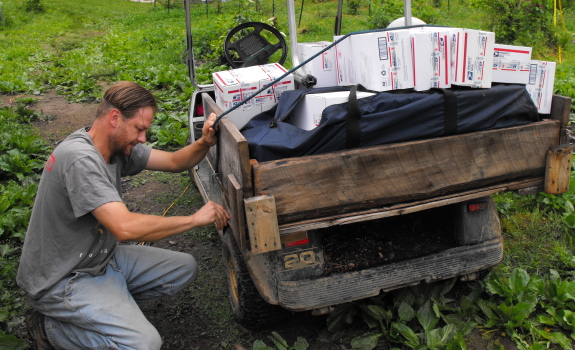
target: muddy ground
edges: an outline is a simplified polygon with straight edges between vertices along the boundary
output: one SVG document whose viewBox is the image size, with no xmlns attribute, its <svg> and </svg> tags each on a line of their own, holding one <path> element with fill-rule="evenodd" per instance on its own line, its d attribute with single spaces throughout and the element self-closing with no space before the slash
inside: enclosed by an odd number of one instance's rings
<svg viewBox="0 0 575 350">
<path fill-rule="evenodd" d="M 237 344 L 251 350 L 254 340 L 260 339 L 273 346 L 269 338 L 272 331 L 276 331 L 284 337 L 291 346 L 298 336 L 305 337 L 310 344 L 309 350 L 350 349 L 349 341 L 354 335 L 353 328 L 334 334 L 326 330 L 326 316 L 318 317 L 305 313 L 295 315 L 287 322 L 273 328 L 249 331 L 234 322 L 227 300 L 225 273 L 221 259 L 221 249 L 215 228 L 207 228 L 194 233 L 186 233 L 156 242 L 154 246 L 193 254 L 200 266 L 200 276 L 190 287 L 174 297 L 142 305 L 142 309 L 152 324 L 157 327 L 164 340 L 163 349 L 187 350 L 192 349 L 238 349 Z M 184 174 L 160 176 L 150 172 L 145 172 L 140 175 L 123 180 L 124 199 L 129 209 L 136 212 L 158 215 L 186 215 L 200 207 L 202 200 L 197 191 Z M 45 119 L 35 124 L 40 134 L 54 147 L 71 133 L 80 128 L 91 124 L 97 107 L 94 103 L 70 103 L 52 91 L 39 96 L 1 96 L 1 106 L 14 106 L 19 98 L 28 97 L 36 99 L 36 103 L 30 108 L 42 113 Z M 498 348 L 493 341 L 483 337 L 479 330 L 470 335 L 469 349 L 483 349 Z M 504 338 L 499 341 L 507 349 L 517 349 L 512 343 Z M 27 336 L 22 323 L 17 334 L 26 340 Z M 389 345 L 382 341 L 376 349 L 389 349 Z M 357 332 L 365 333 L 365 328 Z"/>
</svg>

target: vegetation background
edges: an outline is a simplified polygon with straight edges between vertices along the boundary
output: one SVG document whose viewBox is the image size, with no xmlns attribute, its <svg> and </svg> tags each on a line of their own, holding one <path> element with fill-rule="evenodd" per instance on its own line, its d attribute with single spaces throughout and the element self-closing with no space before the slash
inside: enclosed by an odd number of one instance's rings
<svg viewBox="0 0 575 350">
<path fill-rule="evenodd" d="M 328 320 L 326 327 L 332 333 L 352 324 L 356 334 L 342 336 L 342 345 L 355 349 L 373 349 L 384 340 L 398 348 L 433 349 L 456 349 L 469 347 L 468 335 L 475 329 L 484 329 L 484 335 L 506 335 L 521 349 L 572 348 L 575 337 L 575 282 L 573 278 L 575 263 L 575 180 L 570 192 L 559 196 L 540 194 L 521 197 L 513 193 L 503 193 L 495 196 L 501 218 L 505 244 L 505 260 L 480 282 L 469 285 L 468 289 L 453 289 L 454 281 L 423 288 L 415 288 L 339 308 Z M 185 62 L 185 18 L 181 1 L 144 3 L 121 0 L 5 0 L 0 5 L 0 95 L 37 95 L 54 90 L 72 102 L 95 102 L 101 97 L 103 85 L 120 80 L 136 81 L 154 92 L 160 102 L 160 110 L 148 137 L 155 147 L 170 149 L 184 145 L 188 135 L 188 107 L 193 90 Z M 0 106 L 0 349 L 26 349 L 26 343 L 13 335 L 26 308 L 22 291 L 15 285 L 15 273 L 39 177 L 46 157 L 53 147 L 37 135 L 32 123 L 51 117 L 31 110 L 34 98 L 17 98 L 18 107 Z M 558 62 L 555 89 L 558 94 L 575 97 L 575 0 L 427 0 L 413 3 L 413 15 L 431 24 L 493 30 L 499 43 L 533 46 L 534 58 Z M 276 0 L 239 0 L 226 2 L 199 2 L 192 5 L 193 31 L 199 83 L 211 83 L 211 72 L 228 68 L 222 65 L 223 38 L 236 25 L 249 20 L 271 23 L 287 34 L 286 5 Z M 346 0 L 341 33 L 384 27 L 403 14 L 403 2 L 396 0 Z M 337 2 L 333 0 L 297 2 L 305 11 L 298 16 L 300 42 L 332 39 Z M 306 349 L 305 339 L 287 345 L 279 333 L 272 333 L 268 346 L 261 340 L 254 341 L 253 349 Z M 494 338 L 492 344 L 495 349 L 504 347 Z"/>
</svg>

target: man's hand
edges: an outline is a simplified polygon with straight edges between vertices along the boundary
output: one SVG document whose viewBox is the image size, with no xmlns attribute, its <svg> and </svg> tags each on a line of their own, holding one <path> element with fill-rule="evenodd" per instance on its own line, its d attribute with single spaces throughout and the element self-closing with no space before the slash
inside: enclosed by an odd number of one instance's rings
<svg viewBox="0 0 575 350">
<path fill-rule="evenodd" d="M 209 201 L 199 210 L 193 215 L 196 226 L 206 226 L 214 223 L 219 231 L 220 230 L 227 226 L 227 222 L 230 218 L 229 214 L 225 210 L 223 207 L 211 201 Z"/>
<path fill-rule="evenodd" d="M 215 145 L 217 142 L 217 138 L 215 134 L 218 127 L 216 124 L 216 129 L 212 128 L 213 125 L 217 117 L 215 113 L 211 113 L 207 120 L 204 123 L 204 125 L 202 131 L 202 137 L 207 145 L 210 147 Z"/>
<path fill-rule="evenodd" d="M 198 164 L 205 156 L 211 147 L 217 143 L 216 131 L 218 127 L 216 124 L 216 129 L 212 128 L 216 118 L 216 114 L 212 113 L 205 122 L 202 131 L 202 137 L 195 142 L 175 152 L 168 152 L 155 149 L 152 149 L 146 168 L 146 169 L 151 170 L 173 172 L 181 172 L 189 169 Z"/>
<path fill-rule="evenodd" d="M 103 225 L 120 241 L 154 241 L 187 231 L 192 228 L 202 226 L 207 226 L 213 223 L 219 230 L 225 227 L 230 217 L 223 207 L 213 202 L 209 202 L 194 214 L 187 216 L 172 216 L 168 217 L 160 216 L 148 215 L 130 212 L 123 202 L 109 202 L 93 210 L 92 213 L 97 220 Z"/>
</svg>

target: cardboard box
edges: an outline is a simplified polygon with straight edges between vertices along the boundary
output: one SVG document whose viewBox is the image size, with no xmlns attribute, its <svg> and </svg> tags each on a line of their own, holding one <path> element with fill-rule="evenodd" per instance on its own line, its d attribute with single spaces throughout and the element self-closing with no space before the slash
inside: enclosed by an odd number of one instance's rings
<svg viewBox="0 0 575 350">
<path fill-rule="evenodd" d="M 349 98 L 349 91 L 341 91 L 337 92 L 310 94 L 305 95 L 303 100 L 298 103 L 294 110 L 294 113 L 289 123 L 299 128 L 306 130 L 311 130 L 318 126 L 321 120 L 323 111 L 327 106 L 348 102 Z M 374 93 L 368 92 L 363 92 L 357 91 L 357 98 L 359 99 L 374 95 Z"/>
<path fill-rule="evenodd" d="M 295 88 L 295 83 L 293 75 L 291 73 L 261 93 L 263 99 L 261 105 L 262 111 L 267 111 L 280 101 L 281 96 L 285 91 L 294 90 Z M 272 63 L 258 66 L 265 74 L 269 80 L 261 80 L 261 87 L 265 86 L 276 79 L 286 74 L 289 71 L 278 63 Z"/>
<path fill-rule="evenodd" d="M 460 60 L 459 53 L 460 40 L 459 40 L 462 36 L 463 29 L 459 28 L 446 28 L 449 34 L 450 64 L 450 74 L 451 84 L 455 83 L 456 74 Z"/>
<path fill-rule="evenodd" d="M 505 83 L 522 84 L 527 84 L 529 79 L 530 65 L 530 61 L 520 61 L 500 59 L 495 58 L 493 64 L 492 81 L 495 82 Z"/>
<path fill-rule="evenodd" d="M 346 86 L 355 85 L 357 80 L 355 77 L 355 73 L 353 61 L 354 61 L 353 52 L 351 44 L 351 35 L 335 45 L 336 67 L 336 73 L 337 85 L 342 86 Z M 340 39 L 343 36 L 334 36 L 334 42 Z"/>
<path fill-rule="evenodd" d="M 315 77 L 318 83 L 313 87 L 324 87 L 337 86 L 336 53 L 335 55 L 336 49 L 333 47 L 328 50 L 320 54 L 301 68 L 303 73 L 311 75 Z M 298 57 L 301 63 L 309 59 L 313 56 L 317 54 L 323 49 L 332 44 L 327 41 L 318 41 L 320 42 L 298 43 Z"/>
<path fill-rule="evenodd" d="M 540 61 L 532 60 L 530 63 L 530 69 L 528 82 L 526 86 L 528 92 L 537 107 L 539 113 L 544 114 L 549 114 L 551 111 L 551 105 L 554 86 L 554 82 L 556 66 L 555 62 Z"/>
<path fill-rule="evenodd" d="M 280 65 L 276 63 L 262 66 L 255 66 L 218 72 L 212 74 L 214 85 L 216 104 L 224 110 L 228 110 L 237 105 L 274 80 L 288 71 Z M 253 98 L 227 115 L 239 130 L 254 116 L 264 111 L 269 109 L 275 105 L 283 92 L 294 88 L 294 83 L 293 76 L 290 75 L 263 91 Z"/>
<path fill-rule="evenodd" d="M 411 34 L 409 30 L 394 30 L 352 35 L 344 40 L 341 45 L 337 44 L 336 59 L 338 66 L 338 84 L 343 86 L 361 84 L 369 90 L 378 91 L 384 91 L 413 88 L 413 63 L 411 45 Z"/>
<path fill-rule="evenodd" d="M 436 28 L 433 30 L 412 30 L 412 37 L 413 63 L 414 72 L 413 74 L 415 90 L 420 91 L 428 90 L 431 88 L 447 88 L 451 87 L 451 66 L 450 33 L 447 31 L 441 31 Z"/>
<path fill-rule="evenodd" d="M 527 61 L 531 61 L 532 52 L 532 48 L 530 47 L 517 46 L 511 45 L 507 45 L 499 44 L 495 43 L 494 48 L 494 58 L 508 60 Z"/>
<path fill-rule="evenodd" d="M 529 79 L 530 63 L 532 51 L 532 47 L 527 47 L 507 45 L 498 44 L 496 43 L 494 47 L 494 53 L 493 66 L 492 81 L 495 82 L 508 83 L 527 84 Z"/>
<path fill-rule="evenodd" d="M 212 73 L 213 79 L 216 104 L 225 111 L 235 106 L 259 89 L 259 81 L 244 81 L 235 76 L 230 70 Z M 247 102 L 227 115 L 231 121 L 235 124 L 238 129 L 242 127 L 254 116 L 261 112 L 261 106 L 257 104 L 255 99 L 252 99 Z"/>
<path fill-rule="evenodd" d="M 464 29 L 458 33 L 456 59 L 456 70 L 453 83 L 459 85 L 480 88 L 487 88 L 491 87 L 492 77 L 493 57 L 495 34 L 492 32 L 487 32 L 470 29 Z"/>
</svg>

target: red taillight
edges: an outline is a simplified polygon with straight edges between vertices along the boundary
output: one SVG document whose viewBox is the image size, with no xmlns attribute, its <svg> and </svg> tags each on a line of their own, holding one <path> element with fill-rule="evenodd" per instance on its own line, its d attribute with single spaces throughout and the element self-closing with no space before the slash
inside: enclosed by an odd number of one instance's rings
<svg viewBox="0 0 575 350">
<path fill-rule="evenodd" d="M 286 248 L 287 247 L 291 247 L 294 246 L 301 245 L 309 243 L 309 238 L 305 238 L 305 239 L 285 243 Z"/>
<path fill-rule="evenodd" d="M 488 206 L 487 202 L 479 202 L 481 203 L 468 204 L 467 208 L 468 212 L 472 212 L 482 210 L 484 210 L 488 208 Z"/>
</svg>

